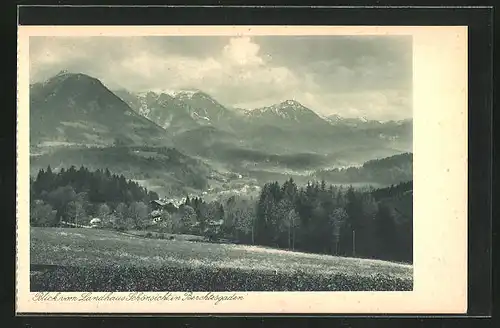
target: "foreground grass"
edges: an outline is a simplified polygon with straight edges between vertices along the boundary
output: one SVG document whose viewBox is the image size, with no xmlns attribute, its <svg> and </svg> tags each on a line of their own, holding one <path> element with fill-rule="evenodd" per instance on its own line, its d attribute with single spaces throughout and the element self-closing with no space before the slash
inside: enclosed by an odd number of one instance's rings
<svg viewBox="0 0 500 328">
<path fill-rule="evenodd" d="M 219 244 L 173 240 L 159 240 L 134 237 L 110 231 L 89 229 L 51 228 L 31 228 L 31 291 L 38 291 L 244 291 L 361 290 L 412 290 L 412 266 L 374 260 L 356 259 L 286 251 L 253 246 Z"/>
</svg>

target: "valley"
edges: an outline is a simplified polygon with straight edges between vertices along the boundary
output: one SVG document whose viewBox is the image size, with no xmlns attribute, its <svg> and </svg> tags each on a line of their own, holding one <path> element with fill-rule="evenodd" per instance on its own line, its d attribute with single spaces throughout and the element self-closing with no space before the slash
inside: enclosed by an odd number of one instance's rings
<svg viewBox="0 0 500 328">
<path fill-rule="evenodd" d="M 62 72 L 45 82 L 30 85 L 30 137 L 31 175 L 49 165 L 54 169 L 85 166 L 94 169 L 111 168 L 115 171 L 166 197 L 173 198 L 189 195 L 202 195 L 216 199 L 233 194 L 256 194 L 262 185 L 270 181 L 282 182 L 292 177 L 302 186 L 312 179 L 323 179 L 330 183 L 381 186 L 411 179 L 411 158 L 402 159 L 403 163 L 395 163 L 398 173 L 392 168 L 364 169 L 363 173 L 352 174 L 368 161 L 388 158 L 411 151 L 412 120 L 380 122 L 361 118 L 323 117 L 294 100 L 286 100 L 277 104 L 252 110 L 227 108 L 201 90 L 182 90 L 175 92 L 149 92 L 135 93 L 124 90 L 111 91 L 96 78 L 78 73 Z"/>
</svg>

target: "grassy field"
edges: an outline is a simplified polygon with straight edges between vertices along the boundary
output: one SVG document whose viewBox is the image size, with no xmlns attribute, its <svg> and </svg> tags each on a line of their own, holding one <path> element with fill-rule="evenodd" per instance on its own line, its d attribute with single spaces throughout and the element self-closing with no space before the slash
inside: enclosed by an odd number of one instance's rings
<svg viewBox="0 0 500 328">
<path fill-rule="evenodd" d="M 413 288 L 413 266 L 381 261 L 338 257 L 303 253 L 253 246 L 196 242 L 181 240 L 168 240 L 150 239 L 97 229 L 47 228 L 31 228 L 30 260 L 31 264 L 31 291 L 284 291 L 409 290 Z"/>
</svg>

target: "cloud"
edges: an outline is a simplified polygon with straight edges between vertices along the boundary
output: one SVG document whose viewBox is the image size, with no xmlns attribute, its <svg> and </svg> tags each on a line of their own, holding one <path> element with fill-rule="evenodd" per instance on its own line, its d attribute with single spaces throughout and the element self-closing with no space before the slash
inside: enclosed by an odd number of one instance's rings
<svg viewBox="0 0 500 328">
<path fill-rule="evenodd" d="M 268 105 L 288 99 L 294 99 L 325 115 L 335 113 L 348 116 L 362 115 L 379 119 L 411 117 L 411 66 L 402 54 L 387 53 L 388 50 L 376 48 L 377 43 L 370 39 L 363 53 L 362 41 L 347 39 L 323 39 L 288 37 L 72 37 L 31 37 L 30 42 L 30 82 L 43 81 L 63 69 L 88 74 L 98 78 L 111 89 L 124 88 L 133 91 L 160 90 L 195 88 L 208 92 L 223 104 L 238 107 L 254 108 Z M 348 46 L 354 49 L 349 56 Z M 400 52 L 404 48 L 392 47 Z M 387 45 L 386 41 L 379 44 Z"/>
<path fill-rule="evenodd" d="M 231 38 L 228 45 L 223 48 L 223 53 L 226 59 L 230 62 L 240 66 L 247 66 L 260 65 L 264 63 L 263 59 L 258 55 L 260 47 L 258 44 L 252 42 L 249 37 L 240 37 L 238 38 Z"/>
</svg>

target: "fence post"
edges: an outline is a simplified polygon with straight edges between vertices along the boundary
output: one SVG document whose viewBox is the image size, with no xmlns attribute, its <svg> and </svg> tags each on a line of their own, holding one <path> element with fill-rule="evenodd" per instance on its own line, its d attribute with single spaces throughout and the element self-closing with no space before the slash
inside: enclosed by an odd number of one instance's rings
<svg viewBox="0 0 500 328">
<path fill-rule="evenodd" d="M 357 256 L 356 255 L 356 242 L 355 237 L 356 239 L 355 230 L 353 230 L 353 257 Z"/>
</svg>

